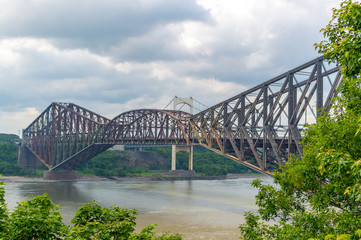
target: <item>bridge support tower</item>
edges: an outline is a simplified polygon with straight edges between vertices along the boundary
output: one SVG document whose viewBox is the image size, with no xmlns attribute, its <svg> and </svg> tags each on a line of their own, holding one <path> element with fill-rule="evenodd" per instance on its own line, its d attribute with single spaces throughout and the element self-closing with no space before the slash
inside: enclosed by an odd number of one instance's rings
<svg viewBox="0 0 361 240">
<path fill-rule="evenodd" d="M 176 170 L 176 153 L 180 151 L 185 151 L 189 153 L 189 165 L 188 169 L 191 170 L 193 170 L 193 147 L 192 145 L 188 146 L 182 146 L 172 145 L 172 158 L 171 171 Z"/>
<path fill-rule="evenodd" d="M 43 174 L 43 178 L 49 180 L 76 180 L 77 178 L 77 171 L 53 171 L 49 170 L 51 171 L 44 171 Z"/>
<path fill-rule="evenodd" d="M 18 164 L 21 166 L 28 168 L 37 168 L 43 166 L 43 164 L 38 157 L 33 154 L 28 148 L 22 145 L 20 147 L 19 145 L 18 158 Z"/>
<path fill-rule="evenodd" d="M 193 107 L 194 103 L 193 98 L 182 98 L 175 96 L 173 99 L 173 110 L 177 110 L 177 105 L 188 105 L 189 107 L 189 113 L 193 114 Z"/>
</svg>

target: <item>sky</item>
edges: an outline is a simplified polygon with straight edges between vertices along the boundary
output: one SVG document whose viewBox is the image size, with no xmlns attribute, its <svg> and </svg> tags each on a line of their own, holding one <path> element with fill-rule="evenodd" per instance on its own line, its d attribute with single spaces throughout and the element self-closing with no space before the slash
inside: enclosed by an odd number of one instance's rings
<svg viewBox="0 0 361 240">
<path fill-rule="evenodd" d="M 135 109 L 148 108 L 162 109 L 175 97 L 191 97 L 208 106 L 212 106 L 319 56 L 312 44 L 322 41 L 323 37 L 320 31 L 331 19 L 333 7 L 339 7 L 340 0 L 173 0 L 0 0 L 0 133 L 9 133 L 18 134 L 25 128 L 48 106 L 53 102 L 72 102 L 111 119 L 123 112 Z"/>
</svg>

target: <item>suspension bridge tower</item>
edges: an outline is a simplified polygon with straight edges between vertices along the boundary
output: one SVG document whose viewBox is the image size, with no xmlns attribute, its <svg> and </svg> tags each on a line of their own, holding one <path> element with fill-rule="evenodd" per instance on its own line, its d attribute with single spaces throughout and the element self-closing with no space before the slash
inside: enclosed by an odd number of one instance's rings
<svg viewBox="0 0 361 240">
<path fill-rule="evenodd" d="M 189 171 L 193 171 L 193 146 L 191 145 L 187 146 L 181 145 L 183 146 L 173 145 L 172 146 L 172 156 L 171 171 L 176 171 L 176 153 L 180 151 L 184 151 L 189 153 L 189 157 L 188 168 Z M 182 98 L 175 96 L 172 101 L 173 103 L 173 109 L 171 110 L 181 110 L 186 111 L 188 110 L 189 113 L 193 114 L 194 106 L 194 100 L 192 97 L 188 98 Z M 187 109 L 183 109 L 186 107 Z"/>
</svg>

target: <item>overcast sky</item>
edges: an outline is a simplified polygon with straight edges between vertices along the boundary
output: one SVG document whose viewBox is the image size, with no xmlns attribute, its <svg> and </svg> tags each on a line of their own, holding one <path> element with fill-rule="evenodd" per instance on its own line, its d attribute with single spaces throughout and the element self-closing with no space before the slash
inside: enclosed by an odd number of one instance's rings
<svg viewBox="0 0 361 240">
<path fill-rule="evenodd" d="M 143 108 L 164 108 L 174 96 L 191 97 L 209 106 L 213 105 L 319 56 L 314 49 L 313 44 L 323 39 L 320 29 L 326 25 L 331 18 L 331 8 L 340 6 L 340 0 L 131 0 L 0 0 L 0 133 L 11 133 L 18 134 L 21 129 L 25 128 L 52 102 L 72 102 L 110 118 L 128 110 Z"/>
</svg>

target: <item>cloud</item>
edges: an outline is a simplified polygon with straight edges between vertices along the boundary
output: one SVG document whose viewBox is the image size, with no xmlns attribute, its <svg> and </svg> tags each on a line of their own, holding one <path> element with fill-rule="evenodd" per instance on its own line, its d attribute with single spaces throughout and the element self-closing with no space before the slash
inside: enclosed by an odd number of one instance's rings
<svg viewBox="0 0 361 240">
<path fill-rule="evenodd" d="M 153 0 L 149 1 L 141 0 L 107 0 L 103 1 L 91 0 L 80 0 L 76 2 L 69 0 L 54 1 L 24 0 L 14 0 L 2 5 L 2 9 L 0 19 L 0 25 L 2 37 L 27 37 L 51 39 L 55 42 L 66 47 L 72 47 L 106 49 L 111 45 L 130 37 L 141 36 L 145 33 L 158 26 L 172 22 L 177 22 L 186 20 L 203 21 L 208 18 L 208 12 L 191 0 L 184 0 L 180 1 L 174 0 Z"/>
<path fill-rule="evenodd" d="M 206 105 L 210 106 L 233 96 L 255 85 L 263 82 L 318 56 L 312 45 L 322 38 L 319 29 L 326 25 L 331 18 L 331 7 L 337 7 L 339 0 L 302 1 L 290 0 L 260 0 L 256 2 L 243 0 L 225 0 L 221 2 L 214 0 L 111 0 L 101 1 L 89 0 L 71 1 L 19 0 L 9 1 L 3 0 L 0 12 L 0 108 L 0 132 L 16 131 L 25 128 L 33 114 L 41 112 L 53 101 L 73 102 L 108 117 L 113 117 L 124 111 L 139 108 L 164 108 L 174 96 L 185 97 L 191 96 Z"/>
<path fill-rule="evenodd" d="M 0 132 L 3 133 L 15 134 L 20 135 L 23 128 L 27 128 L 25 127 L 30 124 L 40 113 L 36 108 L 27 108 L 23 109 L 20 111 L 13 112 L 3 111 L 0 107 Z"/>
</svg>

